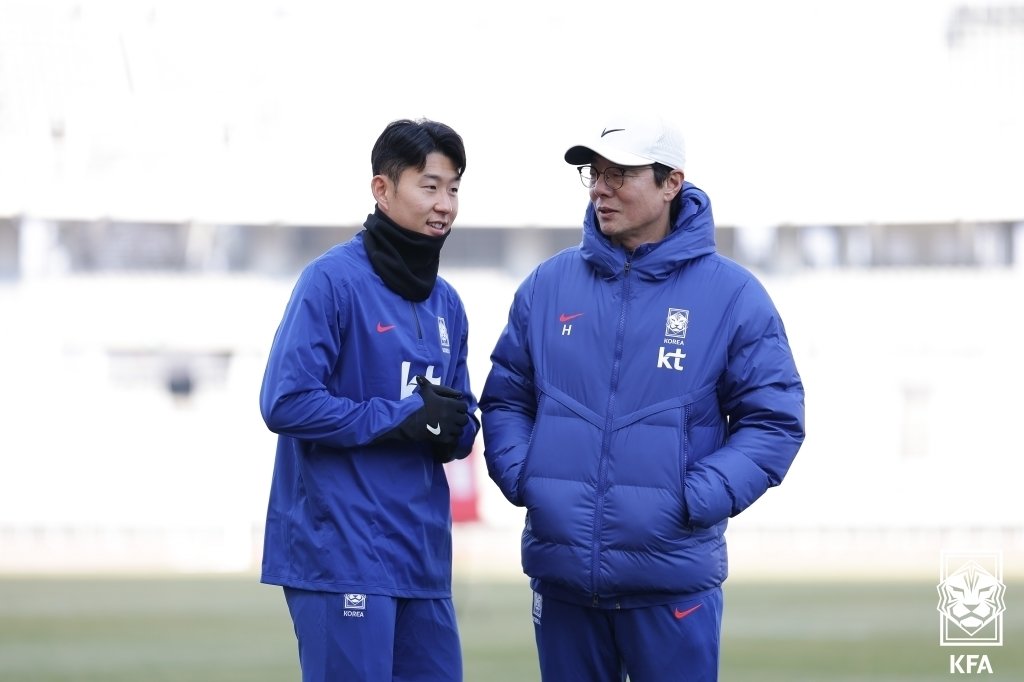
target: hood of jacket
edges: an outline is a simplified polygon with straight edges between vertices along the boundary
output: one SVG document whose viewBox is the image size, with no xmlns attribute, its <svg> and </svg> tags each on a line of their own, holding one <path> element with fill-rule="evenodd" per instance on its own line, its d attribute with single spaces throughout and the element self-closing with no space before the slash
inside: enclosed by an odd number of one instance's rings
<svg viewBox="0 0 1024 682">
<path fill-rule="evenodd" d="M 680 202 L 680 209 L 669 234 L 660 242 L 641 245 L 631 253 L 625 249 L 614 244 L 601 232 L 593 202 L 588 205 L 584 221 L 582 242 L 580 248 L 582 257 L 605 279 L 613 279 L 624 275 L 626 262 L 631 260 L 631 268 L 640 278 L 653 280 L 664 279 L 689 260 L 715 251 L 715 229 L 710 200 L 704 191 L 686 181 L 675 201 Z"/>
</svg>

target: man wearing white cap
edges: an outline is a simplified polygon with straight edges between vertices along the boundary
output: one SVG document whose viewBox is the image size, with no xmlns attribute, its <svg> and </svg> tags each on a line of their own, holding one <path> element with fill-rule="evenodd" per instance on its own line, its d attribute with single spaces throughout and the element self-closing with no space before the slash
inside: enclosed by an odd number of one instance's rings
<svg viewBox="0 0 1024 682">
<path fill-rule="evenodd" d="M 592 140 L 570 147 L 564 156 L 590 191 L 581 244 L 542 262 L 518 287 L 506 326 L 493 351 L 491 369 L 480 400 L 488 473 L 512 504 L 527 508 L 521 558 L 533 590 L 533 617 L 542 678 L 550 682 L 640 682 L 717 680 L 726 560 L 726 523 L 784 478 L 804 438 L 804 391 L 780 316 L 763 286 L 749 271 L 716 252 L 711 204 L 705 193 L 684 179 L 685 154 L 682 136 L 663 118 L 609 120 Z"/>
</svg>

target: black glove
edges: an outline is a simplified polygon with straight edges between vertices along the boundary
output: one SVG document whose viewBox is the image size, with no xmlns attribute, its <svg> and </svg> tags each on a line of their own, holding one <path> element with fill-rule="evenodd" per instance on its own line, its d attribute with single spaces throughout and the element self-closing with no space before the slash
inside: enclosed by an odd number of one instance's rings
<svg viewBox="0 0 1024 682">
<path fill-rule="evenodd" d="M 455 448 L 469 419 L 467 412 L 467 404 L 462 398 L 462 393 L 446 386 L 435 386 L 423 376 L 417 376 L 416 379 L 424 405 L 397 427 L 395 435 L 407 440 L 426 442 L 433 446 L 435 458 L 441 461 L 450 461 Z"/>
<path fill-rule="evenodd" d="M 433 446 L 434 459 L 441 464 L 448 463 L 456 459 L 462 459 L 466 457 L 470 454 L 473 444 L 471 441 L 465 449 L 459 449 L 459 443 L 457 442 L 450 445 L 442 445 L 438 444 Z M 473 415 L 468 415 L 474 424 L 474 435 L 479 429 L 479 420 Z"/>
</svg>

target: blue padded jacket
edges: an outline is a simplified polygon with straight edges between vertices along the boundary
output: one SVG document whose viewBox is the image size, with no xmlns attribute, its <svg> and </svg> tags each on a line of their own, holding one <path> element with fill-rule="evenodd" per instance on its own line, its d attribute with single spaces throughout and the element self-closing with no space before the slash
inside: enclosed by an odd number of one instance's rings
<svg viewBox="0 0 1024 682">
<path fill-rule="evenodd" d="M 451 597 L 451 518 L 449 489 L 443 464 L 434 461 L 429 445 L 378 439 L 423 406 L 413 378 L 418 374 L 464 392 L 471 416 L 477 409 L 467 374 L 467 318 L 458 293 L 439 276 L 428 300 L 413 303 L 390 291 L 371 267 L 360 234 L 348 242 L 334 247 L 307 266 L 297 281 L 274 340 L 261 389 L 260 406 L 266 425 L 279 436 L 267 515 L 261 582 L 311 590 L 426 598 Z M 471 450 L 477 426 L 474 416 L 465 427 L 458 451 L 463 457 Z"/>
<path fill-rule="evenodd" d="M 779 314 L 765 289 L 751 273 L 715 251 L 711 203 L 703 191 L 685 182 L 678 216 L 667 238 L 627 253 L 600 233 L 592 203 L 585 214 L 582 243 L 543 262 L 519 285 L 506 325 L 492 353 L 492 367 L 480 399 L 488 473 L 510 502 L 527 508 L 522 543 L 522 567 L 539 593 L 583 604 L 609 608 L 654 605 L 719 586 L 728 574 L 724 533 L 728 519 L 742 511 L 785 476 L 804 438 L 804 391 Z"/>
</svg>

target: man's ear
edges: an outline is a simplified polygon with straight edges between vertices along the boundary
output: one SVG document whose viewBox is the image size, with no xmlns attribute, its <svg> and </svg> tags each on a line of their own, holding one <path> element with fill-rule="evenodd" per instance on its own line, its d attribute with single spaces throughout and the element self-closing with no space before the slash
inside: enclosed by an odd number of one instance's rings
<svg viewBox="0 0 1024 682">
<path fill-rule="evenodd" d="M 671 202 L 681 190 L 683 186 L 685 178 L 684 172 L 679 169 L 674 169 L 669 174 L 664 184 L 664 189 L 666 201 Z"/>
<path fill-rule="evenodd" d="M 387 210 L 389 207 L 389 201 L 391 194 L 390 190 L 391 186 L 390 180 L 384 175 L 375 175 L 371 180 L 371 191 L 376 202 L 382 209 Z"/>
</svg>

